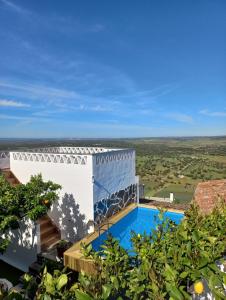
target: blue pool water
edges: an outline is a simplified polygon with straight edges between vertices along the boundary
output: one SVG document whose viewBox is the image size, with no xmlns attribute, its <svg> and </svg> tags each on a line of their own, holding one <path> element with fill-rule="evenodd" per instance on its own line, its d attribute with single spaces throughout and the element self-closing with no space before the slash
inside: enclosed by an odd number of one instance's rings
<svg viewBox="0 0 226 300">
<path fill-rule="evenodd" d="M 108 232 L 111 233 L 111 235 L 119 240 L 121 246 L 128 250 L 132 250 L 131 237 L 131 231 L 141 234 L 145 233 L 150 234 L 153 229 L 156 229 L 157 224 L 162 222 L 157 218 L 159 213 L 158 209 L 153 209 L 138 207 L 129 213 L 119 221 L 111 227 L 107 233 L 107 230 L 103 233 L 96 239 L 92 243 L 93 249 L 97 251 L 101 250 L 101 246 L 107 238 Z M 179 213 L 169 212 L 164 213 L 164 218 L 169 218 L 177 224 L 179 224 L 184 216 L 183 214 Z"/>
</svg>

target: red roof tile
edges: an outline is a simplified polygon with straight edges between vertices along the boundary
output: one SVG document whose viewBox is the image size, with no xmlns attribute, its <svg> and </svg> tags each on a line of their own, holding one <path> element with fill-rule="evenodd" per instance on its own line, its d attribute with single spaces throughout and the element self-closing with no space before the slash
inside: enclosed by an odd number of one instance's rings
<svg viewBox="0 0 226 300">
<path fill-rule="evenodd" d="M 216 204 L 219 200 L 220 199 L 224 200 L 226 203 L 226 179 L 222 179 L 224 180 L 213 180 L 199 183 L 196 188 L 194 196 L 194 202 L 196 202 L 200 208 L 202 213 L 208 213 L 212 211 Z"/>
</svg>

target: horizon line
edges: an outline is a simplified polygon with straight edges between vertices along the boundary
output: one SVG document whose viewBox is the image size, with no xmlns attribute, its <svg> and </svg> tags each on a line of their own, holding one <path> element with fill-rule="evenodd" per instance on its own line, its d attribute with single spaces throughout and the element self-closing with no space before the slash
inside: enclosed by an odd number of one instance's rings
<svg viewBox="0 0 226 300">
<path fill-rule="evenodd" d="M 14 140 L 18 139 L 37 140 L 48 140 L 46 139 L 62 140 L 106 140 L 127 139 L 149 139 L 154 138 L 152 139 L 163 138 L 203 138 L 225 137 L 226 139 L 226 135 L 188 135 L 182 136 L 184 135 L 175 136 L 177 135 L 174 135 L 170 136 L 146 136 L 140 137 L 136 136 L 132 137 L 0 137 L 0 140 Z"/>
</svg>

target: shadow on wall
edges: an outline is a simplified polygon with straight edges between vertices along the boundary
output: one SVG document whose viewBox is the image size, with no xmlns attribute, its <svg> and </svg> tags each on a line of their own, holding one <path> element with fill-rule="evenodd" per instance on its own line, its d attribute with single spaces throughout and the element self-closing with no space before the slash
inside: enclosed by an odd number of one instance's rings
<svg viewBox="0 0 226 300">
<path fill-rule="evenodd" d="M 1 157 L 0 155 L 0 170 L 3 169 L 10 168 L 10 162 L 9 157 Z"/>
<path fill-rule="evenodd" d="M 86 235 L 88 234 L 89 229 L 93 224 L 93 222 L 91 221 L 86 222 L 85 217 L 85 215 L 80 212 L 79 208 L 79 204 L 76 203 L 73 195 L 65 193 L 65 194 L 62 199 L 62 201 L 53 207 L 51 215 L 55 216 L 58 215 L 58 219 L 59 229 L 61 230 L 62 234 L 62 238 L 72 242 L 75 242 L 81 239 Z"/>
<path fill-rule="evenodd" d="M 24 222 L 20 222 L 20 228 L 16 229 L 17 230 L 10 231 L 11 241 L 9 246 L 3 256 L 0 255 L 0 258 L 12 265 L 24 271 L 27 271 L 30 264 L 36 260 L 37 250 L 37 228 L 34 222 L 27 220 L 22 221 Z"/>
</svg>

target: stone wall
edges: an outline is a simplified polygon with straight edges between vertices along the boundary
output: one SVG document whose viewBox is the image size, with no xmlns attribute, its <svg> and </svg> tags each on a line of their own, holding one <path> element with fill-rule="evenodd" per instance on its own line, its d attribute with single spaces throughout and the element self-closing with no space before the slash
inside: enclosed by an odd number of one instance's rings
<svg viewBox="0 0 226 300">
<path fill-rule="evenodd" d="M 95 224 L 99 224 L 103 222 L 106 218 L 108 218 L 113 215 L 117 212 L 121 210 L 128 205 L 137 201 L 137 186 L 136 184 L 132 184 L 123 190 L 121 190 L 111 195 L 107 198 L 99 201 L 94 205 L 94 220 Z"/>
</svg>

